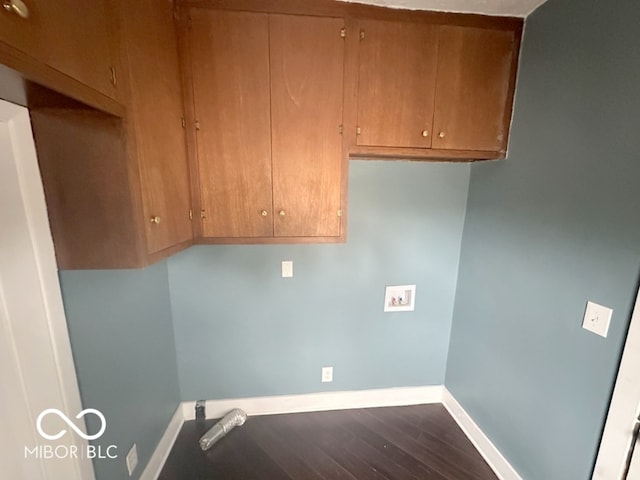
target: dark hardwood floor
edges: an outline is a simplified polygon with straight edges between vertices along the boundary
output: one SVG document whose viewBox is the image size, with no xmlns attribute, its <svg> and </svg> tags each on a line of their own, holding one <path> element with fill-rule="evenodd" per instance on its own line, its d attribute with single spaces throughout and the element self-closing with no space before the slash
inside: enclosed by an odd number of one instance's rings
<svg viewBox="0 0 640 480">
<path fill-rule="evenodd" d="M 215 421 L 190 421 L 185 423 L 158 480 L 418 480 L 498 480 L 495 475 L 441 404 L 426 405 L 249 417 L 243 427 L 237 427 L 208 451 L 202 453 L 197 440 Z"/>
</svg>

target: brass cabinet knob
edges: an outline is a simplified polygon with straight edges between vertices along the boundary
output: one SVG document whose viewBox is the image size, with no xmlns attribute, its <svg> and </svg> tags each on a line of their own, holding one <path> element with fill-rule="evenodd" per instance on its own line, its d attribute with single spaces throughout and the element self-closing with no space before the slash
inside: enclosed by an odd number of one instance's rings
<svg viewBox="0 0 640 480">
<path fill-rule="evenodd" d="M 261 216 L 266 217 L 268 214 L 269 213 L 265 210 L 262 210 L 261 212 Z"/>
<path fill-rule="evenodd" d="M 29 10 L 25 3 L 21 0 L 2 0 L 2 5 L 4 9 L 19 16 L 24 19 L 29 18 Z"/>
<path fill-rule="evenodd" d="M 424 137 L 428 137 L 429 134 L 428 130 L 423 130 L 422 132 L 422 136 Z"/>
<path fill-rule="evenodd" d="M 279 211 L 279 215 L 282 217 L 284 217 L 286 214 L 284 210 L 280 210 L 282 211 Z"/>
<path fill-rule="evenodd" d="M 440 139 L 445 138 L 445 134 L 446 136 L 445 132 L 440 132 L 438 135 Z"/>
<path fill-rule="evenodd" d="M 160 224 L 161 220 L 161 217 L 157 216 L 153 216 L 150 218 L 150 222 L 156 224 Z"/>
</svg>

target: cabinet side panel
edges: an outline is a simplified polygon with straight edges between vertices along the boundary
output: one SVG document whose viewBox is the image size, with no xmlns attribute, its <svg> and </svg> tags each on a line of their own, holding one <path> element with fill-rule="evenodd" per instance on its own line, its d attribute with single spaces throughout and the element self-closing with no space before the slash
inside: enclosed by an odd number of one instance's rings
<svg viewBox="0 0 640 480">
<path fill-rule="evenodd" d="M 181 124 L 183 109 L 176 35 L 170 2 L 156 2 L 152 0 L 140 0 L 123 6 L 123 43 L 126 49 L 131 92 L 129 128 L 135 132 L 135 141 L 140 172 L 146 234 L 147 249 L 150 254 L 190 240 L 192 236 L 191 222 L 189 218 L 190 203 L 189 184 L 189 172 L 186 154 L 185 134 Z M 151 222 L 150 218 L 157 218 L 159 222 Z"/>
<path fill-rule="evenodd" d="M 358 107 L 358 126 L 361 132 L 357 138 L 357 145 L 375 146 L 429 148 L 431 143 L 438 42 L 438 27 L 434 25 L 369 20 L 360 22 L 360 45 Z"/>
<path fill-rule="evenodd" d="M 509 96 L 512 75 L 516 75 L 512 69 L 512 61 L 516 44 L 514 32 L 451 26 L 442 26 L 440 32 L 440 47 L 438 59 L 438 76 L 435 107 L 433 148 L 469 150 L 503 151 L 506 145 L 505 112 L 510 111 Z"/>
<path fill-rule="evenodd" d="M 340 33 L 345 23 L 342 19 L 298 16 L 272 15 L 270 19 L 273 169 L 273 183 L 276 236 L 340 236 L 340 205 L 342 174 L 342 136 L 339 129 L 342 121 L 344 52 L 344 41 Z"/>
<path fill-rule="evenodd" d="M 202 207 L 204 211 L 202 237 L 256 237 L 273 235 L 273 221 L 271 183 L 271 162 L 268 16 L 264 14 L 199 9 L 195 8 L 188 13 L 191 19 L 190 40 L 192 77 L 196 120 L 200 126 L 197 132 L 197 151 Z"/>
<path fill-rule="evenodd" d="M 120 121 L 113 117 L 95 112 L 46 110 L 31 111 L 31 119 L 59 269 L 123 268 L 139 266 L 144 262 L 139 250 L 139 239 L 135 230 L 135 219 L 127 159 L 123 143 Z"/>
</svg>

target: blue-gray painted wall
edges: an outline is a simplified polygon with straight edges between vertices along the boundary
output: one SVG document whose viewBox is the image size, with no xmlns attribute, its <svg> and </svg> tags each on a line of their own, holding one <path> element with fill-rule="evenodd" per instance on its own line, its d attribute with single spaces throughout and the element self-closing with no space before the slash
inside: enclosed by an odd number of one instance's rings
<svg viewBox="0 0 640 480">
<path fill-rule="evenodd" d="M 466 164 L 435 164 L 370 161 L 350 161 L 348 243 L 328 245 L 271 245 L 197 246 L 168 259 L 169 277 L 182 400 L 208 399 L 439 384 L 444 380 L 470 167 Z M 416 312 L 383 313 L 385 285 L 417 284 Z M 294 278 L 288 279 L 280 277 L 280 261 L 294 261 Z M 321 383 L 321 366 L 334 366 L 334 383 Z"/>
<path fill-rule="evenodd" d="M 473 165 L 472 170 L 446 381 L 448 388 L 526 480 L 583 480 L 590 478 L 637 286 L 640 267 L 640 149 L 637 142 L 640 123 L 640 4 L 635 0 L 620 0 L 610 4 L 596 0 L 569 1 L 551 0 L 527 18 L 508 161 Z M 608 338 L 603 339 L 580 328 L 587 299 L 615 309 Z"/>
<path fill-rule="evenodd" d="M 94 460 L 97 480 L 137 479 L 148 462 L 180 401 L 173 330 L 169 300 L 169 292 L 166 263 L 162 262 L 145 269 L 106 271 L 61 271 L 60 275 L 63 297 L 83 406 L 100 410 L 106 418 L 107 428 L 102 437 L 92 443 L 102 446 L 104 454 L 108 445 L 117 445 L 118 459 Z M 137 445 L 139 464 L 132 477 L 128 476 L 124 457 L 135 441 Z M 87 414 L 89 432 L 94 433 L 99 429 L 93 416 Z"/>
<path fill-rule="evenodd" d="M 61 272 L 63 292 L 83 403 L 104 411 L 109 426 L 100 444 L 119 444 L 120 460 L 96 462 L 99 480 L 127 479 L 123 457 L 133 441 L 138 443 L 141 473 L 180 399 L 216 398 L 445 383 L 526 480 L 582 480 L 590 477 L 640 272 L 640 199 L 637 137 L 640 73 L 638 54 L 640 6 L 633 0 L 619 0 L 613 9 L 596 0 L 571 1 L 551 0 L 527 19 L 508 161 L 473 164 L 467 202 L 468 165 L 351 161 L 348 243 L 343 245 L 199 246 L 141 271 Z M 416 312 L 382 314 L 382 298 L 385 284 L 414 283 L 418 286 Z M 579 328 L 587 299 L 614 307 L 613 322 L 607 340 Z M 294 279 L 279 277 L 281 260 L 294 260 Z M 334 383 L 320 384 L 320 366 L 334 365 Z"/>
</svg>

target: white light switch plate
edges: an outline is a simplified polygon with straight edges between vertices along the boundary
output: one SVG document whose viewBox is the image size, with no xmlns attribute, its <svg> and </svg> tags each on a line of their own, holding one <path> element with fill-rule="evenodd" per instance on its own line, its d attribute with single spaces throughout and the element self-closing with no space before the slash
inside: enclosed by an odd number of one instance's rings
<svg viewBox="0 0 640 480">
<path fill-rule="evenodd" d="M 613 310 L 607 307 L 588 301 L 583 322 L 582 327 L 596 334 L 606 338 L 611 320 Z"/>
<path fill-rule="evenodd" d="M 293 261 L 282 261 L 282 277 L 284 278 L 288 278 L 293 277 Z"/>
</svg>

